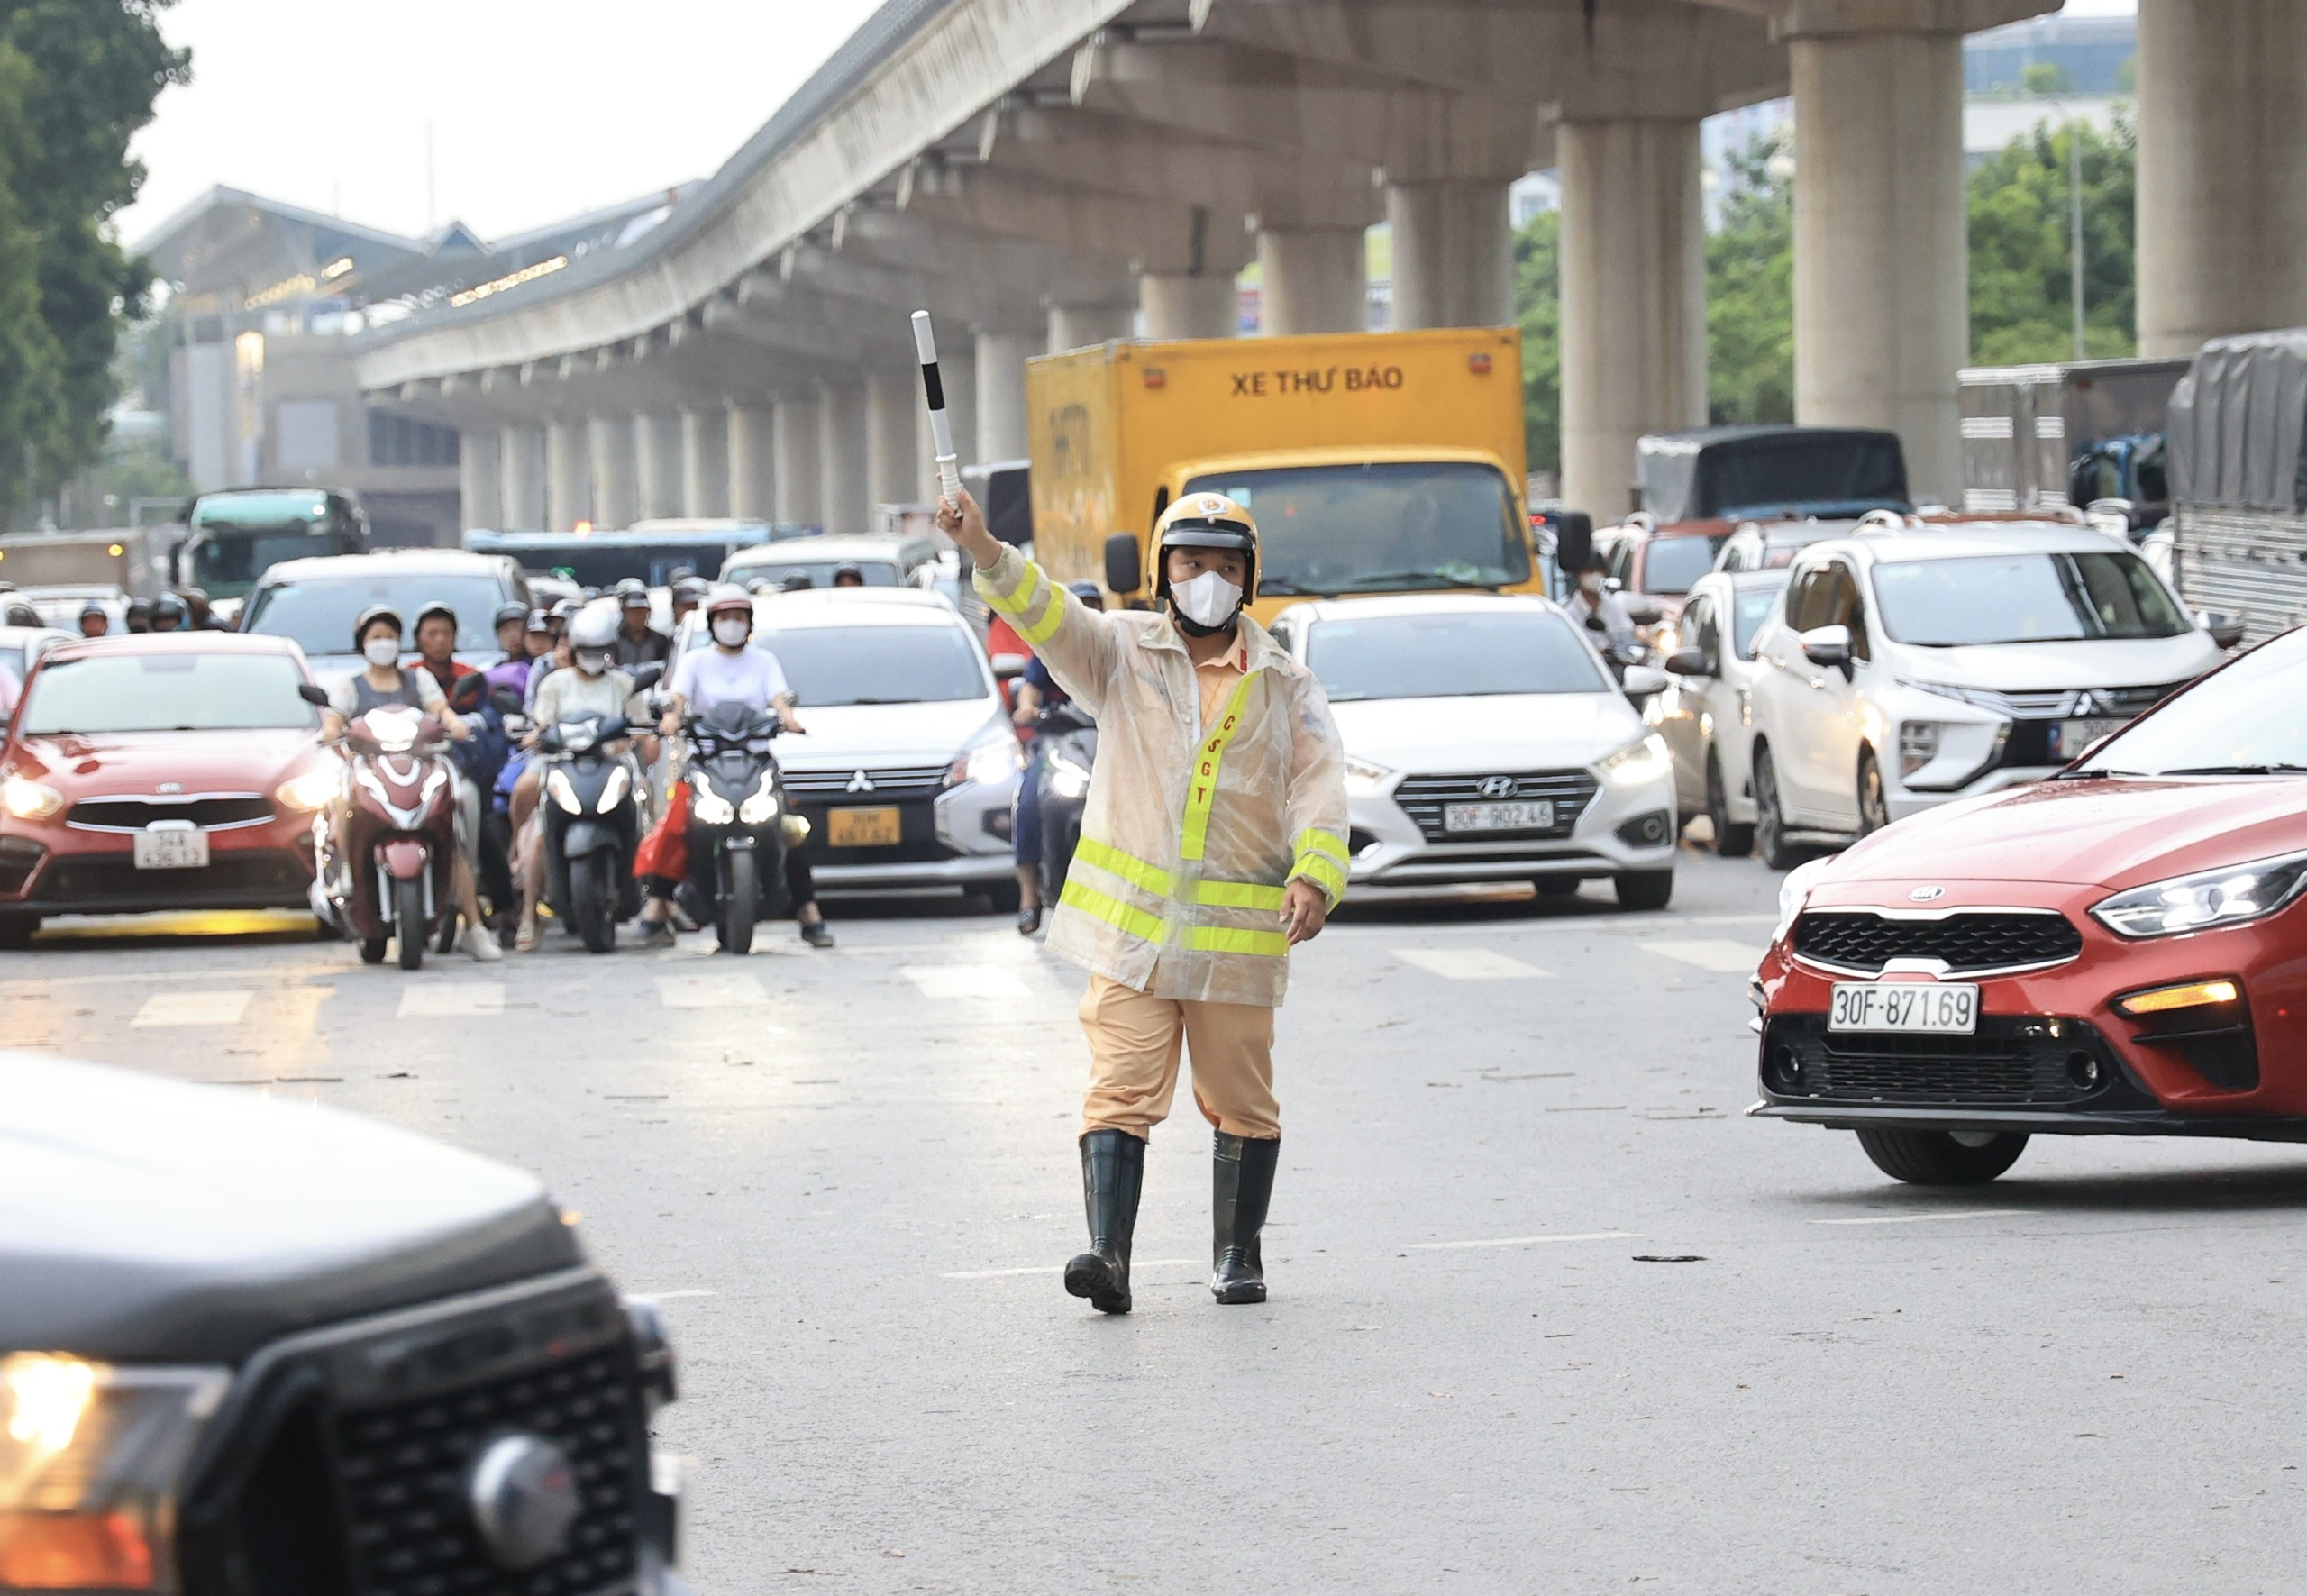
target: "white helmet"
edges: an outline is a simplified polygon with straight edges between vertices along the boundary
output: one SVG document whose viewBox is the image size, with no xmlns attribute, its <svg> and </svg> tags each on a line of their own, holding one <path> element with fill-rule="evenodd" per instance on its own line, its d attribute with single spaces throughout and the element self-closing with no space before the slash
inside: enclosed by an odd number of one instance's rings
<svg viewBox="0 0 2307 1596">
<path fill-rule="evenodd" d="M 605 651 L 614 648 L 618 630 L 618 616 L 616 609 L 607 606 L 589 605 L 570 621 L 568 631 L 568 638 L 572 649 L 581 651 Z"/>
</svg>

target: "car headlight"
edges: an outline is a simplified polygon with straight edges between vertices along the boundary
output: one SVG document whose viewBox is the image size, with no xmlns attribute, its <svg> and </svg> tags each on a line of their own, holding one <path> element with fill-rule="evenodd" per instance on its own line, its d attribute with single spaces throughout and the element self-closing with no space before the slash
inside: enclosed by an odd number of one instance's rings
<svg viewBox="0 0 2307 1596">
<path fill-rule="evenodd" d="M 722 825 L 731 824 L 735 817 L 735 807 L 729 800 L 712 791 L 702 777 L 692 778 L 692 813 L 699 823 L 710 825 Z"/>
<path fill-rule="evenodd" d="M 1048 782 L 1053 791 L 1066 798 L 1079 798 L 1087 791 L 1090 780 L 1090 772 L 1076 762 L 1062 757 L 1053 757 L 1050 762 Z"/>
<path fill-rule="evenodd" d="M 170 1592 L 179 1589 L 169 1544 L 178 1484 L 203 1425 L 214 1414 L 230 1382 L 227 1371 L 205 1368 L 117 1368 L 57 1354 L 24 1353 L 0 1358 L 0 1588 Z"/>
<path fill-rule="evenodd" d="M 954 760 L 947 773 L 948 786 L 969 782 L 993 785 L 1008 781 L 1023 764 L 1022 750 L 1015 735 L 1003 729 L 998 734 L 971 747 Z"/>
<path fill-rule="evenodd" d="M 559 807 L 568 813 L 575 815 L 583 813 L 583 805 L 564 771 L 556 767 L 548 772 L 545 781 L 545 788 L 548 794 Z"/>
<path fill-rule="evenodd" d="M 1787 873 L 1781 884 L 1777 907 L 1778 919 L 1771 939 L 1774 944 L 1785 936 L 1806 905 L 1808 898 L 1819 876 L 1824 872 L 1829 862 L 1825 859 L 1816 859 L 1797 866 Z"/>
<path fill-rule="evenodd" d="M 283 782 L 276 789 L 275 797 L 284 807 L 301 812 L 316 811 L 332 802 L 340 792 L 342 769 L 340 765 L 333 767 L 315 767 Z"/>
<path fill-rule="evenodd" d="M 64 796 L 52 788 L 20 776 L 11 776 L 0 782 L 0 805 L 9 815 L 21 819 L 44 818 L 56 813 L 64 806 Z"/>
<path fill-rule="evenodd" d="M 625 800 L 630 787 L 630 780 L 626 768 L 621 764 L 613 768 L 596 807 L 598 814 L 611 814 Z"/>
<path fill-rule="evenodd" d="M 737 810 L 737 818 L 748 826 L 763 825 L 778 815 L 780 806 L 776 788 L 774 771 L 763 775 L 755 791 L 745 799 Z"/>
<path fill-rule="evenodd" d="M 2093 907 L 2092 915 L 2118 935 L 2130 939 L 2160 936 L 2242 923 L 2271 914 L 2293 900 L 2307 885 L 2307 853 L 2240 863 L 2155 882 L 2119 893 Z"/>
<path fill-rule="evenodd" d="M 1600 760 L 1597 767 L 1605 780 L 1617 784 L 1633 786 L 1664 779 L 1671 771 L 1671 756 L 1663 737 L 1652 731 Z"/>
<path fill-rule="evenodd" d="M 1381 796 L 1394 773 L 1390 768 L 1360 759 L 1349 757 L 1345 762 L 1345 787 L 1349 796 Z"/>
</svg>

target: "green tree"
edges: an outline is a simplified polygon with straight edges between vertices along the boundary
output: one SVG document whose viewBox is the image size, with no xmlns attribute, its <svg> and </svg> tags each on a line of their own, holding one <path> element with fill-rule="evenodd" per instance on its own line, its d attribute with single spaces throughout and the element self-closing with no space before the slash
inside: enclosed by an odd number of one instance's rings
<svg viewBox="0 0 2307 1596">
<path fill-rule="evenodd" d="M 1793 418 L 1792 284 L 1792 178 L 1791 133 L 1764 137 L 1730 158 L 1719 227 L 1707 240 L 1710 419 L 1717 424 L 1791 422 Z"/>
<path fill-rule="evenodd" d="M 2073 359 L 2071 159 L 2079 139 L 2084 219 L 2085 352 L 2092 358 L 2115 358 L 2135 353 L 2135 130 L 2125 118 L 2108 134 L 2079 123 L 2055 129 L 2047 124 L 2015 141 L 1970 174 L 1968 190 L 1972 360 L 1978 365 L 2003 365 Z"/>
<path fill-rule="evenodd" d="M 1522 376 L 1528 468 L 1533 471 L 1560 471 L 1560 333 L 1559 212 L 1547 210 L 1536 214 L 1515 233 L 1514 252 L 1517 315 L 1522 335 Z"/>
</svg>

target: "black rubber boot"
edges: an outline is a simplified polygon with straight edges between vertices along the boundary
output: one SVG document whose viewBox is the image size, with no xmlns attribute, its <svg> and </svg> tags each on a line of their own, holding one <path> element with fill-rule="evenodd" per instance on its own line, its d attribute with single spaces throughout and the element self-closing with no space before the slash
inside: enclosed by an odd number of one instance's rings
<svg viewBox="0 0 2307 1596">
<path fill-rule="evenodd" d="M 1101 1129 L 1087 1133 L 1080 1139 L 1086 1215 L 1091 1250 L 1073 1258 L 1064 1269 L 1064 1288 L 1072 1295 L 1088 1299 L 1094 1308 L 1108 1314 L 1126 1314 L 1132 1309 L 1129 1262 L 1143 1178 L 1145 1141 L 1119 1130 Z"/>
<path fill-rule="evenodd" d="M 1266 1218 L 1278 1162 L 1279 1138 L 1250 1139 L 1222 1133 L 1216 1134 L 1214 1154 L 1214 1229 L 1212 1294 L 1220 1304 L 1251 1304 L 1265 1302 L 1268 1294 L 1263 1274 L 1261 1232 Z"/>
</svg>

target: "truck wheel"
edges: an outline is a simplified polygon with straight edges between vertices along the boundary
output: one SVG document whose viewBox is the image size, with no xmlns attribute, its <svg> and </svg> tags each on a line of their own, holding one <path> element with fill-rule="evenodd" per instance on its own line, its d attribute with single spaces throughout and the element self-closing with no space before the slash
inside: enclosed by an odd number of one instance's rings
<svg viewBox="0 0 2307 1596">
<path fill-rule="evenodd" d="M 1767 745 L 1757 745 L 1754 751 L 1753 782 L 1758 815 L 1754 835 L 1764 863 L 1774 871 L 1788 871 L 1800 862 L 1800 852 L 1788 843 L 1773 757 Z"/>
<path fill-rule="evenodd" d="M 1637 911 L 1653 911 L 1665 908 L 1671 901 L 1674 878 L 1673 870 L 1623 872 L 1615 876 L 1613 883 L 1618 902 L 1622 908 Z"/>
<path fill-rule="evenodd" d="M 597 852 L 572 862 L 570 871 L 572 918 L 585 947 L 590 952 L 602 954 L 612 950 L 615 944 L 614 885 L 610 879 L 613 855 Z"/>
<path fill-rule="evenodd" d="M 1714 850 L 1720 857 L 1739 858 L 1747 856 L 1754 850 L 1755 825 L 1734 824 L 1728 820 L 1727 789 L 1716 754 L 1710 749 L 1706 769 L 1706 809 L 1714 834 Z"/>
<path fill-rule="evenodd" d="M 1971 1185 L 1992 1181 L 2015 1163 L 2028 1143 L 2028 1135 L 2016 1133 L 1956 1133 L 1916 1130 L 1862 1129 L 1855 1133 L 1864 1152 L 1882 1172 L 1901 1181 L 1922 1185 Z"/>
<path fill-rule="evenodd" d="M 756 859 L 751 850 L 733 850 L 727 854 L 716 933 L 722 950 L 741 955 L 750 954 L 758 909 L 759 895 Z"/>
<path fill-rule="evenodd" d="M 423 911 L 424 883 L 415 878 L 394 880 L 395 934 L 397 944 L 399 967 L 406 971 L 422 968 L 428 932 Z"/>
</svg>

